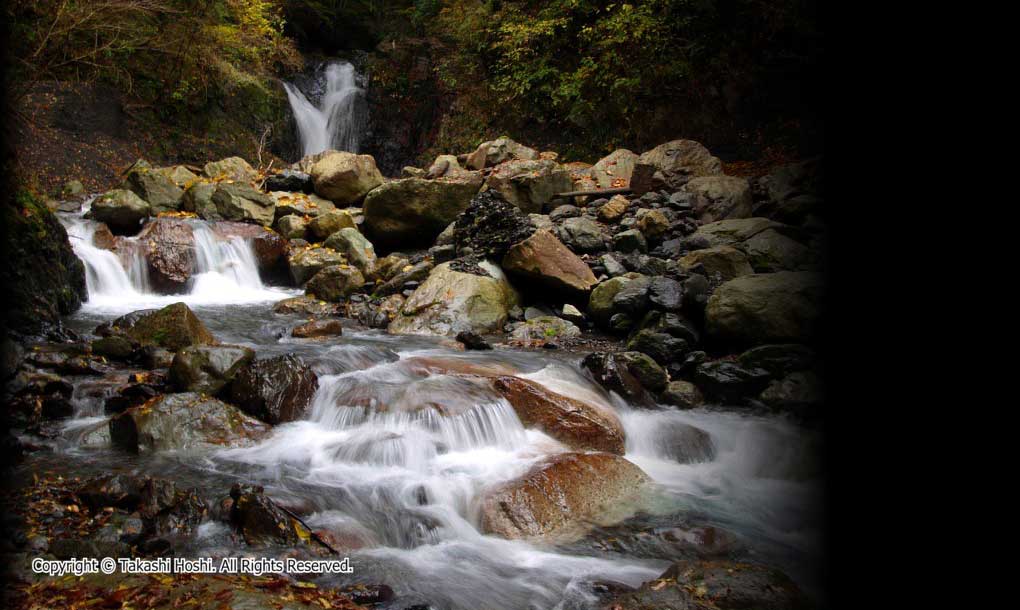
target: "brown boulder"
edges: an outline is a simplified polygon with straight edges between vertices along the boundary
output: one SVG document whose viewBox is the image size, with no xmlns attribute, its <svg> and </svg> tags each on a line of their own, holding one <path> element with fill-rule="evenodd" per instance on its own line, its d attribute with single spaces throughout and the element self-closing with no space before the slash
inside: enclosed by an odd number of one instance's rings
<svg viewBox="0 0 1020 610">
<path fill-rule="evenodd" d="M 690 140 L 675 140 L 661 145 L 642 154 L 635 162 L 630 183 L 633 192 L 639 195 L 654 190 L 678 190 L 693 177 L 719 175 L 723 173 L 721 161 L 715 157 L 700 143 Z"/>
<path fill-rule="evenodd" d="M 597 280 L 589 267 L 547 230 L 538 230 L 528 238 L 512 246 L 503 259 L 502 267 L 510 273 L 533 281 L 540 286 L 561 293 L 575 297 L 585 297 L 596 284 Z"/>
<path fill-rule="evenodd" d="M 164 217 L 159 217 L 146 224 L 138 237 L 138 242 L 141 246 L 147 263 L 149 279 L 155 291 L 167 294 L 182 293 L 195 268 L 194 234 L 191 226 L 186 220 Z"/>
<path fill-rule="evenodd" d="M 265 227 L 248 223 L 224 221 L 212 223 L 213 232 L 219 237 L 227 239 L 237 237 L 248 241 L 251 245 L 260 268 L 264 270 L 272 269 L 281 263 L 287 251 L 287 241 L 278 233 Z"/>
<path fill-rule="evenodd" d="M 342 325 L 340 320 L 332 319 L 334 320 L 315 320 L 295 327 L 292 331 L 292 336 L 298 338 L 317 338 L 331 336 L 338 336 L 342 335 Z"/>
</svg>

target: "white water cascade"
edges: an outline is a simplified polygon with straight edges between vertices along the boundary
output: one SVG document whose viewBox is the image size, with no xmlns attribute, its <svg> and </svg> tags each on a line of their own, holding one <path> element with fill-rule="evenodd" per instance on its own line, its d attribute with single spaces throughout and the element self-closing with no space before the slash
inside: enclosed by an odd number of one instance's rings
<svg viewBox="0 0 1020 610">
<path fill-rule="evenodd" d="M 357 153 L 367 116 L 367 110 L 364 97 L 364 90 L 357 86 L 355 67 L 348 62 L 336 62 L 328 65 L 319 78 L 323 79 L 325 87 L 318 105 L 313 104 L 296 85 L 288 82 L 283 83 L 298 127 L 303 157 L 332 149 Z"/>
</svg>

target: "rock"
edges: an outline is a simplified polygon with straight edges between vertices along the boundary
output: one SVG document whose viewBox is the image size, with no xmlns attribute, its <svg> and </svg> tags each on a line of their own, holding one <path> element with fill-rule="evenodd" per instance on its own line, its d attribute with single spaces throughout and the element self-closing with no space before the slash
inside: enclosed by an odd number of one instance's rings
<svg viewBox="0 0 1020 610">
<path fill-rule="evenodd" d="M 299 325 L 292 330 L 292 336 L 298 338 L 318 338 L 342 335 L 342 325 L 340 320 L 333 319 L 329 320 L 315 320 Z"/>
<path fill-rule="evenodd" d="M 475 333 L 466 331 L 462 331 L 456 335 L 456 340 L 464 345 L 465 349 L 470 350 L 491 350 L 492 346 L 479 335 Z"/>
<path fill-rule="evenodd" d="M 649 608 L 687 610 L 710 608 L 714 610 L 805 610 L 811 607 L 810 602 L 789 578 L 777 570 L 757 565 L 718 560 L 683 560 L 676 563 L 657 579 L 643 584 L 637 591 L 624 593 L 612 599 L 605 607 L 614 610 L 644 610 Z"/>
<path fill-rule="evenodd" d="M 615 361 L 621 365 L 639 381 L 643 387 L 652 392 L 656 393 L 661 391 L 666 387 L 669 380 L 667 372 L 648 355 L 639 351 L 633 350 L 624 352 L 619 352 L 614 355 Z"/>
<path fill-rule="evenodd" d="M 646 329 L 642 329 L 635 333 L 627 342 L 626 346 L 628 350 L 646 354 L 660 364 L 665 366 L 673 362 L 681 361 L 688 350 L 688 344 L 686 340 L 674 337 L 669 334 Z"/>
<path fill-rule="evenodd" d="M 774 229 L 765 229 L 743 242 L 742 247 L 746 254 L 751 266 L 759 273 L 805 270 L 814 266 L 814 255 L 810 248 Z"/>
<path fill-rule="evenodd" d="M 204 173 L 208 178 L 216 180 L 230 180 L 245 183 L 249 183 L 258 179 L 259 175 L 257 171 L 244 159 L 236 156 L 223 159 L 218 161 L 206 163 L 203 169 Z"/>
<path fill-rule="evenodd" d="M 319 386 L 317 374 L 293 353 L 252 362 L 238 372 L 231 383 L 229 393 L 230 401 L 246 413 L 267 423 L 273 425 L 304 419 Z"/>
<path fill-rule="evenodd" d="M 712 247 L 726 245 L 736 247 L 766 229 L 783 229 L 784 225 L 764 218 L 740 218 L 723 220 L 702 225 L 697 231 L 688 238 L 688 243 L 697 240 L 704 240 L 707 247 Z"/>
<path fill-rule="evenodd" d="M 363 236 L 357 229 L 346 227 L 334 233 L 325 241 L 323 245 L 343 254 L 351 264 L 355 266 L 365 275 L 370 274 L 377 260 L 376 254 L 372 243 Z"/>
<path fill-rule="evenodd" d="M 285 239 L 304 239 L 307 234 L 308 221 L 300 216 L 291 214 L 281 217 L 276 223 L 277 230 Z"/>
<path fill-rule="evenodd" d="M 570 322 L 554 316 L 541 316 L 514 324 L 510 337 L 511 342 L 527 346 L 534 345 L 539 345 L 564 338 L 571 338 L 580 336 L 581 332 L 577 326 Z"/>
<path fill-rule="evenodd" d="M 620 355 L 606 352 L 594 352 L 582 359 L 582 367 L 590 371 L 595 380 L 607 390 L 615 392 L 630 403 L 642 406 L 652 406 L 656 403 L 643 386 L 637 375 L 650 379 L 657 384 L 655 369 L 648 365 L 648 357 L 642 354 L 636 357 L 620 357 Z M 646 370 L 642 371 L 640 366 L 635 366 L 631 371 L 631 365 L 636 363 L 644 366 Z"/>
<path fill-rule="evenodd" d="M 329 151 L 311 166 L 309 173 L 313 181 L 316 193 L 340 206 L 348 206 L 360 202 L 370 191 L 383 184 L 385 180 L 376 166 L 374 158 L 369 155 L 358 155 L 348 152 Z"/>
<path fill-rule="evenodd" d="M 517 305 L 519 297 L 498 267 L 485 262 L 480 265 L 489 274 L 484 276 L 452 270 L 451 263 L 445 263 L 434 268 L 427 278 L 406 301 L 399 315 L 389 324 L 388 331 L 392 334 L 422 334 L 449 335 L 464 331 L 488 333 L 499 331 L 507 321 L 510 308 Z"/>
<path fill-rule="evenodd" d="M 147 265 L 148 276 L 153 288 L 158 292 L 165 294 L 184 293 L 195 267 L 195 242 L 192 227 L 187 221 L 175 218 L 155 218 L 146 224 L 138 237 Z"/>
<path fill-rule="evenodd" d="M 661 448 L 663 456 L 682 464 L 702 463 L 712 461 L 716 455 L 716 448 L 709 434 L 703 430 L 689 424 L 677 421 L 665 421 L 656 430 L 654 440 L 657 446 Z"/>
<path fill-rule="evenodd" d="M 487 188 L 501 194 L 506 201 L 527 213 L 541 213 L 557 194 L 574 190 L 569 171 L 560 168 L 555 162 L 546 160 L 516 160 L 502 163 L 495 167 L 486 180 Z"/>
<path fill-rule="evenodd" d="M 693 178 L 684 186 L 684 190 L 692 195 L 692 201 L 696 216 L 702 223 L 709 223 L 721 220 L 747 218 L 752 215 L 752 198 L 750 185 L 746 179 L 736 177 L 719 175 Z"/>
<path fill-rule="evenodd" d="M 558 222 L 568 218 L 577 217 L 581 215 L 581 211 L 578 207 L 571 205 L 561 205 L 550 212 L 548 216 L 552 222 Z"/>
<path fill-rule="evenodd" d="M 303 285 L 324 268 L 336 265 L 347 264 L 346 258 L 341 254 L 329 248 L 314 247 L 301 249 L 289 258 L 288 263 L 292 278 L 298 286 Z"/>
<path fill-rule="evenodd" d="M 823 185 L 823 174 L 820 159 L 811 159 L 806 161 L 786 165 L 777 168 L 759 180 L 759 187 L 765 195 L 760 203 L 756 203 L 755 215 L 768 217 L 786 223 L 798 225 L 804 222 L 809 216 L 819 213 L 822 207 Z"/>
<path fill-rule="evenodd" d="M 272 225 L 275 217 L 274 201 L 271 197 L 257 190 L 248 184 L 236 183 L 220 183 L 216 187 L 211 199 L 220 217 L 226 220 L 243 221 L 251 221 L 267 227 Z"/>
<path fill-rule="evenodd" d="M 709 298 L 705 313 L 707 333 L 715 340 L 728 343 L 751 345 L 766 343 L 805 342 L 810 340 L 817 327 L 820 313 L 820 301 L 824 293 L 824 281 L 821 274 L 809 272 L 781 272 L 770 274 L 759 274 L 740 277 L 722 284 Z"/>
<path fill-rule="evenodd" d="M 439 155 L 426 172 L 421 176 L 403 176 L 406 177 L 423 177 L 429 179 L 434 179 L 444 177 L 459 177 L 473 174 L 474 173 L 461 167 L 455 155 Z"/>
<path fill-rule="evenodd" d="M 618 456 L 606 453 L 563 453 L 546 458 L 521 477 L 503 484 L 485 494 L 481 502 L 481 531 L 505 538 L 565 542 L 579 539 L 593 524 L 608 525 L 620 518 L 648 478 L 640 468 Z"/>
<path fill-rule="evenodd" d="M 388 248 L 426 246 L 432 244 L 436 237 L 467 208 L 482 184 L 480 176 L 430 179 L 408 178 L 391 181 L 372 191 L 364 201 L 365 230 L 373 241 Z"/>
<path fill-rule="evenodd" d="M 804 412 L 808 411 L 824 403 L 824 386 L 819 376 L 810 371 L 801 371 L 792 373 L 781 379 L 772 382 L 762 393 L 760 397 L 765 404 L 773 408 Z"/>
<path fill-rule="evenodd" d="M 298 192 L 309 194 L 314 192 L 314 182 L 309 174 L 295 170 L 285 169 L 266 178 L 264 185 L 265 190 L 270 191 L 275 191 Z"/>
<path fill-rule="evenodd" d="M 622 195 L 614 195 L 610 200 L 599 208 L 597 213 L 599 220 L 608 223 L 613 223 L 619 221 L 627 211 L 630 204 L 626 197 Z"/>
<path fill-rule="evenodd" d="M 701 405 L 705 401 L 699 389 L 693 384 L 687 381 L 677 380 L 668 383 L 660 398 L 662 402 L 675 406 L 681 409 L 692 409 Z"/>
<path fill-rule="evenodd" d="M 321 268 L 308 282 L 306 286 L 306 294 L 311 295 L 323 300 L 331 302 L 341 302 L 354 293 L 361 289 L 365 282 L 363 275 L 357 268 L 346 264 L 339 264 Z"/>
<path fill-rule="evenodd" d="M 534 160 L 539 159 L 539 152 L 505 137 L 491 141 L 483 142 L 474 152 L 469 155 L 466 163 L 469 168 L 476 170 L 480 170 L 486 167 L 491 167 L 510 160 Z"/>
<path fill-rule="evenodd" d="M 292 214 L 300 216 L 316 217 L 322 214 L 336 209 L 335 205 L 330 201 L 312 194 L 288 192 L 271 191 L 269 194 L 273 199 L 276 206 L 275 211 L 275 216 L 278 222 L 281 217 Z"/>
<path fill-rule="evenodd" d="M 724 280 L 729 280 L 754 273 L 745 254 L 732 246 L 721 245 L 715 247 L 693 251 L 680 259 L 679 263 L 683 269 L 688 270 L 700 265 L 709 276 L 717 275 Z"/>
<path fill-rule="evenodd" d="M 155 215 L 162 212 L 176 211 L 180 208 L 182 198 L 184 193 L 172 179 L 157 170 L 143 169 L 132 169 L 121 185 L 122 189 L 130 190 L 148 203 L 150 207 L 150 214 Z"/>
<path fill-rule="evenodd" d="M 336 209 L 323 212 L 311 220 L 308 225 L 308 233 L 317 240 L 325 240 L 342 229 L 347 228 L 357 230 L 357 225 L 352 215 L 346 210 L 334 210 Z"/>
<path fill-rule="evenodd" d="M 648 308 L 649 302 L 649 289 L 651 285 L 651 278 L 636 274 L 617 291 L 612 300 L 612 311 L 616 313 L 620 312 L 625 313 L 636 319 L 640 318 Z"/>
<path fill-rule="evenodd" d="M 476 255 L 494 258 L 498 260 L 504 257 L 512 245 L 528 238 L 535 230 L 529 223 L 528 217 L 516 207 L 507 202 L 502 196 L 493 191 L 483 191 L 473 197 L 468 207 L 459 215 L 453 224 L 452 241 L 458 251 L 464 251 L 469 248 Z"/>
<path fill-rule="evenodd" d="M 115 474 L 88 479 L 75 493 L 83 504 L 93 511 L 100 511 L 104 508 L 112 507 L 133 512 L 141 502 L 146 479 L 123 474 Z"/>
<path fill-rule="evenodd" d="M 141 222 L 150 215 L 150 206 L 133 192 L 125 189 L 116 189 L 108 192 L 96 199 L 92 204 L 88 216 L 96 221 L 105 223 L 113 233 L 120 235 L 133 235 L 138 232 Z"/>
<path fill-rule="evenodd" d="M 614 313 L 614 298 L 628 284 L 635 278 L 628 276 L 618 276 L 605 281 L 597 285 L 593 290 L 589 299 L 588 312 L 595 322 L 603 325 L 607 324 Z"/>
<path fill-rule="evenodd" d="M 262 487 L 235 484 L 230 491 L 232 502 L 229 515 L 230 522 L 239 532 L 249 546 L 275 545 L 294 546 L 311 540 L 311 532 L 299 521 L 287 513 L 270 498 L 265 495 Z"/>
<path fill-rule="evenodd" d="M 176 351 L 192 345 L 205 345 L 218 343 L 205 326 L 184 303 L 175 303 L 158 310 L 143 310 L 130 313 L 96 329 L 96 334 L 102 336 L 121 335 L 125 336 L 141 345 L 153 345 Z"/>
<path fill-rule="evenodd" d="M 222 220 L 223 218 L 212 199 L 217 187 L 217 183 L 201 182 L 197 182 L 188 187 L 183 194 L 181 202 L 181 210 L 194 213 L 201 218 L 208 220 Z"/>
<path fill-rule="evenodd" d="M 68 199 L 75 198 L 79 198 L 85 195 L 86 193 L 84 185 L 78 180 L 70 180 L 64 184 L 60 191 L 61 197 Z"/>
<path fill-rule="evenodd" d="M 638 214 L 637 218 L 636 227 L 646 239 L 658 243 L 659 239 L 670 229 L 670 223 L 668 218 L 659 210 L 651 209 Z"/>
<path fill-rule="evenodd" d="M 570 251 L 550 231 L 538 230 L 526 239 L 512 246 L 507 253 L 502 262 L 503 269 L 513 276 L 534 284 L 538 289 L 546 289 L 569 298 L 584 299 L 598 282 L 588 265 Z"/>
<path fill-rule="evenodd" d="M 228 385 L 239 370 L 246 366 L 254 359 L 255 353 L 251 348 L 229 345 L 209 346 L 197 345 L 187 347 L 177 352 L 174 357 L 169 370 L 169 378 L 175 389 L 180 392 L 196 392 L 212 396 L 217 394 Z"/>
<path fill-rule="evenodd" d="M 400 176 L 402 178 L 427 178 L 427 170 L 421 168 L 410 166 L 405 166 L 401 169 Z"/>
<path fill-rule="evenodd" d="M 605 236 L 601 227 L 592 219 L 584 217 L 564 219 L 556 228 L 556 233 L 560 240 L 575 252 L 590 253 L 599 252 L 605 250 Z"/>
<path fill-rule="evenodd" d="M 603 189 L 624 187 L 629 186 L 635 165 L 639 158 L 638 154 L 626 149 L 617 149 L 594 164 L 589 171 L 598 188 Z"/>
<path fill-rule="evenodd" d="M 493 388 L 511 404 L 524 427 L 538 429 L 571 448 L 577 450 L 602 451 L 623 456 L 625 449 L 625 435 L 622 423 L 613 411 L 553 392 L 535 382 L 511 376 L 500 376 L 492 380 Z"/>
<path fill-rule="evenodd" d="M 105 224 L 99 224 L 94 231 L 92 239 L 92 245 L 97 248 L 108 250 L 114 250 L 118 242 L 118 239 Z"/>
<path fill-rule="evenodd" d="M 759 368 L 767 370 L 773 377 L 782 378 L 794 372 L 803 371 L 814 368 L 816 361 L 815 352 L 806 346 L 797 344 L 774 344 L 756 347 L 746 351 L 737 358 L 740 364 L 747 368 Z"/>
<path fill-rule="evenodd" d="M 388 296 L 399 292 L 404 289 L 405 285 L 411 282 L 422 282 L 426 280 L 434 267 L 433 263 L 427 259 L 413 265 L 405 265 L 399 272 L 395 274 L 381 285 L 377 286 L 373 294 L 376 296 Z"/>
<path fill-rule="evenodd" d="M 279 300 L 273 307 L 273 312 L 279 314 L 298 314 L 306 316 L 328 316 L 337 315 L 339 306 L 305 295 Z"/>
<path fill-rule="evenodd" d="M 662 276 L 655 276 L 650 279 L 650 283 L 648 289 L 648 298 L 651 305 L 666 311 L 678 311 L 682 308 L 684 290 L 683 285 L 679 282 L 670 278 Z"/>
<path fill-rule="evenodd" d="M 635 252 L 647 252 L 648 247 L 646 238 L 641 231 L 637 229 L 629 229 L 616 234 L 613 239 L 613 248 L 618 251 L 626 253 Z"/>
<path fill-rule="evenodd" d="M 608 254 L 602 255 L 599 260 L 601 264 L 605 269 L 606 273 L 611 277 L 618 277 L 626 274 L 628 271 L 622 262 L 620 256 L 609 252 Z"/>
<path fill-rule="evenodd" d="M 694 177 L 722 175 L 722 162 L 714 156 L 701 144 L 691 140 L 676 140 L 661 145 L 643 154 L 635 161 L 630 184 L 634 193 L 641 195 L 651 191 L 662 190 L 674 191 L 678 190 Z"/>
<path fill-rule="evenodd" d="M 212 224 L 211 228 L 218 239 L 223 240 L 239 239 L 247 242 L 251 246 L 260 270 L 264 272 L 274 271 L 283 264 L 288 245 L 287 241 L 278 233 L 261 226 L 248 223 L 221 221 Z"/>
<path fill-rule="evenodd" d="M 234 446 L 251 443 L 264 437 L 270 431 L 266 425 L 246 415 L 236 408 L 220 401 L 194 393 L 180 393 L 161 396 L 140 406 L 128 410 L 112 418 L 109 424 L 112 443 L 116 446 L 134 453 L 141 453 L 211 447 Z"/>
<path fill-rule="evenodd" d="M 131 340 L 125 337 L 114 335 L 116 336 L 102 337 L 93 341 L 91 345 L 93 354 L 115 360 L 126 360 L 132 357 L 134 353 L 134 346 Z"/>
<path fill-rule="evenodd" d="M 721 360 L 704 363 L 697 367 L 695 374 L 695 381 L 709 399 L 717 401 L 737 402 L 748 397 L 757 397 L 767 385 L 771 377 L 767 371 L 755 368 L 747 369 L 734 362 Z"/>
</svg>

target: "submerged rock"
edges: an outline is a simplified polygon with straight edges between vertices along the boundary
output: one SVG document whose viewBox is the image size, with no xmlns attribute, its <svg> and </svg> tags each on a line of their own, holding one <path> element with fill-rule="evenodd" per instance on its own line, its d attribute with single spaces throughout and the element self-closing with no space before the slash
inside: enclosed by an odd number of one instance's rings
<svg viewBox="0 0 1020 610">
<path fill-rule="evenodd" d="M 318 388 L 318 377 L 311 368 L 306 365 L 302 359 L 292 354 L 254 361 L 239 371 L 232 381 L 229 393 L 230 401 L 247 413 L 272 425 L 303 419 Z"/>
</svg>

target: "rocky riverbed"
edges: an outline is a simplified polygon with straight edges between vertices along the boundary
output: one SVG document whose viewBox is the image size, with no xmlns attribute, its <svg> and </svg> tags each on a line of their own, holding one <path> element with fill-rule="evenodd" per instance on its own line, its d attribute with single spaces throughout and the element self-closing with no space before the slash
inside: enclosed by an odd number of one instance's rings
<svg viewBox="0 0 1020 610">
<path fill-rule="evenodd" d="M 70 183 L 65 200 L 49 202 L 69 238 L 62 247 L 82 262 L 87 299 L 58 323 L 8 338 L 3 345 L 7 443 L 19 457 L 5 514 L 15 535 L 4 543 L 19 595 L 61 600 L 121 595 L 117 603 L 163 608 L 187 600 L 240 607 L 316 603 L 324 607 L 437 608 L 788 608 L 820 605 L 820 427 L 825 399 L 817 337 L 824 303 L 825 219 L 820 160 L 785 166 L 752 180 L 723 174 L 721 161 L 698 142 L 678 139 L 640 154 L 620 149 L 592 164 L 559 163 L 556 156 L 501 137 L 462 155 L 442 155 L 428 168 L 405 167 L 399 177 L 384 177 L 371 156 L 327 150 L 267 176 L 236 156 L 198 166 L 153 167 L 137 162 L 116 188 L 91 196 Z M 109 557 L 351 557 L 355 574 L 276 574 L 264 577 L 132 577 L 117 585 L 98 576 L 71 582 L 30 574 L 31 558 Z"/>
</svg>

